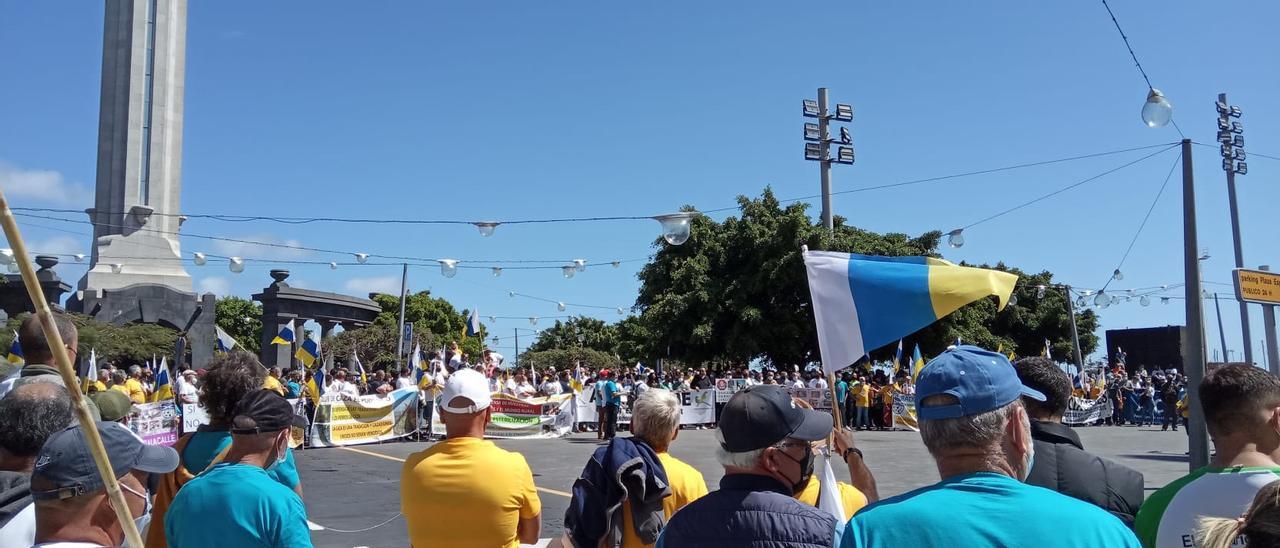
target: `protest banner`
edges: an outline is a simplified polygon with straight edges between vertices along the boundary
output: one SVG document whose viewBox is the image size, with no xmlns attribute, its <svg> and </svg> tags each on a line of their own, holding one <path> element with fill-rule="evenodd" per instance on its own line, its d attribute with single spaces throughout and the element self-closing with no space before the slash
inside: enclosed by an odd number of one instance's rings
<svg viewBox="0 0 1280 548">
<path fill-rule="evenodd" d="M 151 403 L 135 404 L 136 415 L 131 418 L 129 424 L 130 429 L 142 439 L 147 445 L 171 445 L 177 441 L 179 422 L 177 408 L 172 399 Z"/>
<path fill-rule="evenodd" d="M 575 406 L 574 396 L 567 394 L 552 396 L 522 399 L 499 393 L 491 394 L 490 419 L 485 428 L 485 436 L 489 438 L 516 439 L 549 438 L 559 437 L 567 434 L 573 429 Z M 443 424 L 433 421 L 431 428 L 433 434 L 445 435 L 445 429 Z"/>
<path fill-rule="evenodd" d="M 737 392 L 746 387 L 746 379 L 742 378 L 731 378 L 725 379 L 716 379 L 715 385 L 716 391 L 716 403 L 727 403 L 730 398 Z"/>
<path fill-rule="evenodd" d="M 899 394 L 894 394 L 892 415 L 894 428 L 902 428 L 913 431 L 919 431 L 914 400 L 914 396 Z"/>
<path fill-rule="evenodd" d="M 1077 425 L 1090 424 L 1102 419 L 1111 418 L 1113 411 L 1110 399 L 1103 397 L 1092 399 L 1082 398 L 1073 396 L 1069 401 L 1068 407 L 1063 417 L 1063 423 L 1070 425 Z"/>
<path fill-rule="evenodd" d="M 354 445 L 377 442 L 411 434 L 416 431 L 418 418 L 417 408 L 418 392 L 416 388 L 403 388 L 384 395 L 368 395 L 345 400 L 336 395 L 324 395 L 316 409 L 315 418 L 311 426 L 311 446 L 318 447 Z"/>
<path fill-rule="evenodd" d="M 197 403 L 193 404 L 181 404 L 182 426 L 182 433 L 188 433 L 194 432 L 202 425 L 209 424 L 210 419 L 205 409 Z"/>
<path fill-rule="evenodd" d="M 813 409 L 817 410 L 830 412 L 832 405 L 831 391 L 829 389 L 811 388 L 789 388 L 788 391 L 793 398 L 798 398 L 803 400 L 810 404 Z"/>
<path fill-rule="evenodd" d="M 705 390 L 673 391 L 681 399 L 682 411 L 680 425 L 714 424 L 717 420 L 715 407 L 716 399 L 716 389 L 706 389 Z M 591 387 L 587 387 L 584 391 L 575 397 L 575 421 L 580 424 L 589 424 L 594 425 L 598 423 L 598 414 L 595 402 L 591 401 Z M 629 407 L 625 407 L 619 410 L 618 419 L 618 425 L 630 425 L 632 415 Z"/>
</svg>

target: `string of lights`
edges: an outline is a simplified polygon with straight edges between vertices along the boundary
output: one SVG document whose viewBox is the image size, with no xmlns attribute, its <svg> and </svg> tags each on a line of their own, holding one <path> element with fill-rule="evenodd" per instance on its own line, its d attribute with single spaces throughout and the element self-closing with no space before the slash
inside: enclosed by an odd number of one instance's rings
<svg viewBox="0 0 1280 548">
<path fill-rule="evenodd" d="M 1120 35 L 1127 49 L 1149 90 L 1147 100 L 1141 113 L 1145 123 L 1151 128 L 1160 127 L 1171 122 L 1181 137 L 1186 138 L 1172 117 L 1172 107 L 1164 97 L 1162 93 L 1153 86 L 1148 76 L 1137 57 L 1127 37 L 1106 0 L 1101 1 Z"/>
</svg>

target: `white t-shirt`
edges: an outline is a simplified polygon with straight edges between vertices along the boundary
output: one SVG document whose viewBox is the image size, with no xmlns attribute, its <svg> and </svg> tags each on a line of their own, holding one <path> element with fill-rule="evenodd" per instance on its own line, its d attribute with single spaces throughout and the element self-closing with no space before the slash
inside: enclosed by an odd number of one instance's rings
<svg viewBox="0 0 1280 548">
<path fill-rule="evenodd" d="M 412 375 L 406 377 L 404 376 L 398 377 L 396 381 L 396 389 L 413 388 L 415 385 L 414 376 Z"/>
<path fill-rule="evenodd" d="M 359 397 L 359 389 L 352 383 L 336 379 L 329 389 L 331 391 L 353 399 Z"/>
<path fill-rule="evenodd" d="M 541 384 L 541 391 L 549 396 L 562 394 L 562 388 L 559 382 L 554 379 L 548 379 Z"/>
<path fill-rule="evenodd" d="M 789 385 L 792 388 L 802 389 L 806 387 L 803 381 L 797 379 L 790 382 Z"/>
<path fill-rule="evenodd" d="M 31 546 L 34 542 L 36 530 L 35 508 L 32 502 L 13 516 L 0 530 L 0 546 L 9 547 L 22 547 Z"/>
<path fill-rule="evenodd" d="M 826 380 L 820 377 L 812 379 L 808 382 L 808 388 L 815 389 L 825 389 L 829 387 Z"/>
<path fill-rule="evenodd" d="M 1179 548 L 1191 546 L 1199 517 L 1206 516 L 1234 519 L 1240 517 L 1250 506 L 1257 492 L 1267 484 L 1280 479 L 1280 468 L 1264 468 L 1248 467 L 1222 468 L 1205 467 L 1171 483 L 1150 496 L 1140 509 L 1135 522 L 1135 531 L 1144 545 L 1159 548 Z"/>
<path fill-rule="evenodd" d="M 505 383 L 503 393 L 510 395 L 517 395 L 518 384 L 514 380 L 514 378 L 509 378 Z"/>
<path fill-rule="evenodd" d="M 186 404 L 197 403 L 198 399 L 198 393 L 194 384 L 188 382 L 184 382 L 179 385 L 178 392 L 178 398 L 180 402 Z"/>
<path fill-rule="evenodd" d="M 536 395 L 536 390 L 533 385 L 526 381 L 516 385 L 514 394 L 518 397 L 523 398 L 528 398 Z"/>
</svg>

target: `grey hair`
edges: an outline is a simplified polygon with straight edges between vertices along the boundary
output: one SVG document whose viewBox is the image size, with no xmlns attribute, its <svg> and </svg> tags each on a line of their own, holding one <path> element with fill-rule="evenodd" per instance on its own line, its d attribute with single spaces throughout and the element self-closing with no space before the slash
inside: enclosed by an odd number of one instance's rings
<svg viewBox="0 0 1280 548">
<path fill-rule="evenodd" d="M 637 398 L 633 405 L 633 414 L 631 426 L 633 435 L 639 437 L 656 449 L 665 449 L 672 439 L 675 432 L 679 426 L 681 414 L 681 402 L 675 394 L 665 389 L 652 388 L 646 391 Z"/>
<path fill-rule="evenodd" d="M 135 364 L 129 367 L 128 370 L 129 374 L 132 375 L 141 374 L 142 369 L 139 365 Z"/>
<path fill-rule="evenodd" d="M 1003 407 L 975 415 L 944 419 L 919 419 L 919 426 L 921 438 L 929 452 L 935 457 L 957 448 L 977 448 L 986 449 L 998 447 L 1004 436 L 1005 427 L 1014 416 L 1015 410 L 1022 407 L 1020 400 L 1016 399 Z M 957 402 L 953 396 L 943 394 L 926 398 L 927 402 L 934 405 L 945 405 Z"/>
<path fill-rule="evenodd" d="M 716 447 L 716 459 L 722 466 L 747 469 L 755 468 L 762 457 L 764 452 L 767 447 L 744 452 L 731 452 L 724 449 L 722 445 L 724 441 L 721 431 L 716 429 L 716 438 L 718 443 Z"/>
<path fill-rule="evenodd" d="M 126 376 L 124 372 L 118 369 L 116 369 L 111 371 L 111 378 L 113 382 L 118 384 L 125 382 Z"/>
</svg>

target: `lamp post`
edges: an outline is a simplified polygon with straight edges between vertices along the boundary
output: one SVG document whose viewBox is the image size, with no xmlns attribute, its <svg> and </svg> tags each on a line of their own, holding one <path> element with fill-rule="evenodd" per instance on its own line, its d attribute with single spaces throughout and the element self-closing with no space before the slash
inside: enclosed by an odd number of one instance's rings
<svg viewBox="0 0 1280 548">
<path fill-rule="evenodd" d="M 850 165 L 854 163 L 854 153 L 851 136 L 848 129 L 843 127 L 839 128 L 839 140 L 831 137 L 829 124 L 831 120 L 842 122 L 852 122 L 853 112 L 851 105 L 837 103 L 835 114 L 828 114 L 828 90 L 824 87 L 818 89 L 817 101 L 805 99 L 802 103 L 804 117 L 817 119 L 817 123 L 805 122 L 804 127 L 804 156 L 806 160 L 820 162 L 820 168 L 822 203 L 821 219 L 824 227 L 830 232 L 834 233 L 834 228 L 831 198 L 831 183 L 830 168 L 833 163 L 837 163 Z M 837 156 L 833 159 L 830 155 L 830 147 L 831 143 L 838 143 Z"/>
<path fill-rule="evenodd" d="M 1190 139 L 1183 139 L 1181 143 L 1183 183 L 1184 247 L 1186 334 L 1187 343 L 1183 351 L 1183 368 L 1188 377 L 1188 399 L 1190 404 L 1189 441 L 1189 464 L 1191 471 L 1208 465 L 1210 450 L 1204 411 L 1199 398 L 1199 390 L 1205 371 L 1205 349 L 1203 323 L 1203 304 L 1197 229 L 1191 143 Z"/>
<path fill-rule="evenodd" d="M 1243 126 L 1239 119 L 1242 113 L 1239 107 L 1228 104 L 1226 93 L 1220 93 L 1215 104 L 1219 116 L 1217 137 L 1222 158 L 1222 168 L 1226 175 L 1236 268 L 1244 268 L 1235 179 L 1236 174 L 1243 175 L 1247 173 L 1247 165 L 1245 161 Z M 1245 363 L 1253 363 L 1252 340 L 1247 302 L 1240 299 L 1239 303 Z"/>
</svg>

